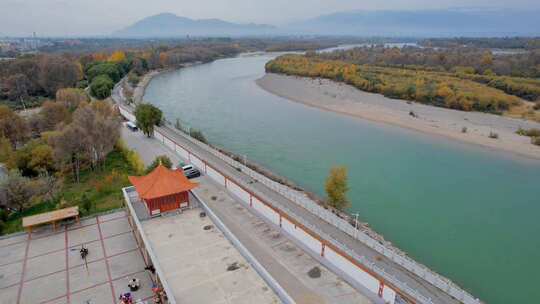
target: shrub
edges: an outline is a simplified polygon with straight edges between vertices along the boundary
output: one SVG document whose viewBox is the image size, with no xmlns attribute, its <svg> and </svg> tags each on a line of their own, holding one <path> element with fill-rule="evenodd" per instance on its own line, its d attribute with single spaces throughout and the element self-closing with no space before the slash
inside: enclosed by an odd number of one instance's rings
<svg viewBox="0 0 540 304">
<path fill-rule="evenodd" d="M 125 142 L 121 140 L 120 139 L 117 143 L 115 148 L 122 153 L 125 158 L 132 169 L 136 175 L 142 175 L 145 171 L 145 167 L 144 163 L 137 152 L 128 148 L 125 144 Z"/>
<path fill-rule="evenodd" d="M 135 174 L 139 175 L 144 173 L 144 169 L 145 169 L 144 163 L 137 152 L 130 150 L 126 156 L 126 158 L 128 162 L 132 168 L 135 173 Z"/>
<path fill-rule="evenodd" d="M 462 133 L 467 133 L 468 129 L 467 127 L 462 127 Z"/>
<path fill-rule="evenodd" d="M 190 128 L 189 134 L 191 137 L 196 139 L 200 141 L 200 142 L 207 143 L 207 141 L 203 133 L 199 130 L 194 128 Z"/>
<path fill-rule="evenodd" d="M 4 222 L 8 220 L 8 212 L 6 210 L 2 209 L 0 209 L 0 221 L 4 221 Z"/>
<path fill-rule="evenodd" d="M 155 169 L 160 164 L 170 169 L 172 166 L 172 162 L 168 156 L 164 155 L 159 155 L 161 156 L 157 156 L 151 164 L 147 167 L 146 172 L 147 173 L 148 173 Z"/>
<path fill-rule="evenodd" d="M 535 137 L 531 138 L 531 143 L 535 145 L 540 146 L 540 137 Z"/>
<path fill-rule="evenodd" d="M 83 210 L 84 213 L 86 214 L 90 213 L 93 209 L 94 207 L 94 203 L 85 195 L 87 194 L 83 194 L 80 201 L 80 205 Z"/>
<path fill-rule="evenodd" d="M 90 86 L 90 91 L 93 96 L 99 99 L 104 99 L 110 96 L 112 90 L 114 86 L 114 83 L 112 79 L 106 75 L 101 75 L 96 77 L 95 77 Z"/>
<path fill-rule="evenodd" d="M 522 128 L 519 128 L 517 132 L 516 130 L 516 134 L 524 136 L 533 137 L 540 137 L 540 129 L 531 129 L 527 130 Z"/>
</svg>

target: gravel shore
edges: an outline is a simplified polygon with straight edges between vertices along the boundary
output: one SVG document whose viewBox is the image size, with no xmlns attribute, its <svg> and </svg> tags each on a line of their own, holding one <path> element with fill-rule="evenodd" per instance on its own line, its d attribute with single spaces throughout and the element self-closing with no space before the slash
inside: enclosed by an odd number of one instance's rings
<svg viewBox="0 0 540 304">
<path fill-rule="evenodd" d="M 257 80 L 257 84 L 265 90 L 276 95 L 317 108 L 360 118 L 407 128 L 426 133 L 441 136 L 498 150 L 518 154 L 529 158 L 540 159 L 540 147 L 531 144 L 530 138 L 514 134 L 520 127 L 525 129 L 536 128 L 540 129 L 540 123 L 490 114 L 474 112 L 465 112 L 408 102 L 403 100 L 391 99 L 378 94 L 364 92 L 351 86 L 324 79 L 315 79 L 274 74 L 269 73 Z M 497 139 L 488 137 L 492 133 L 499 134 Z M 411 116 L 411 112 L 415 113 L 415 117 Z M 467 132 L 462 132 L 465 127 Z"/>
</svg>

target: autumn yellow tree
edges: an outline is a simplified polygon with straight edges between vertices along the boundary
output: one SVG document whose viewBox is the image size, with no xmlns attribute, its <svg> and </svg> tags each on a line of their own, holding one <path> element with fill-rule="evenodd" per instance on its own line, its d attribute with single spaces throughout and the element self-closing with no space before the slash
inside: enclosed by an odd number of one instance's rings
<svg viewBox="0 0 540 304">
<path fill-rule="evenodd" d="M 350 203 L 347 197 L 347 193 L 349 189 L 348 184 L 348 179 L 347 168 L 342 166 L 337 167 L 332 167 L 326 181 L 325 188 L 327 195 L 328 199 L 328 203 L 330 206 L 339 210 L 342 210 L 350 206 Z"/>
<path fill-rule="evenodd" d="M 491 66 L 493 63 L 493 56 L 491 52 L 490 51 L 486 51 L 482 56 L 481 61 L 482 66 Z"/>
<path fill-rule="evenodd" d="M 116 51 L 112 53 L 108 60 L 111 62 L 118 63 L 126 60 L 126 56 L 124 52 L 122 51 Z"/>
</svg>

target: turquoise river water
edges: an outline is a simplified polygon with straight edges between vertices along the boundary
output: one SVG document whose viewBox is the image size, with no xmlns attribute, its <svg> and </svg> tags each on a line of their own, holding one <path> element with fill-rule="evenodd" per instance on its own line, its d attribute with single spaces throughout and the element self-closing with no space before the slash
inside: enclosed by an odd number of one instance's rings
<svg viewBox="0 0 540 304">
<path fill-rule="evenodd" d="M 310 108 L 273 95 L 258 87 L 254 81 L 264 75 L 264 64 L 276 55 L 261 54 L 220 60 L 160 75 L 153 80 L 146 91 L 145 100 L 159 106 L 171 122 L 179 118 L 185 124 L 201 129 L 212 143 L 248 157 L 313 192 L 324 196 L 324 181 L 331 165 L 345 165 L 349 168 L 351 211 L 360 213 L 360 218 L 415 259 L 448 277 L 487 303 L 532 303 L 540 300 L 539 276 L 540 268 L 540 162 L 496 153 L 475 146 L 451 142 L 444 139 Z"/>
</svg>

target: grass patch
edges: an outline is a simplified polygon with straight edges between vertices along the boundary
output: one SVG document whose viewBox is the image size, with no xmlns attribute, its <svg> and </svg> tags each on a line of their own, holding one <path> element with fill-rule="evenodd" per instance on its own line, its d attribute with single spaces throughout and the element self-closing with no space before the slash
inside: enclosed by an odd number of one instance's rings
<svg viewBox="0 0 540 304">
<path fill-rule="evenodd" d="M 13 233 L 22 230 L 22 218 L 28 216 L 54 210 L 58 207 L 63 208 L 73 206 L 80 206 L 80 211 L 82 216 L 87 216 L 119 208 L 123 206 L 124 202 L 121 190 L 122 188 L 130 185 L 127 176 L 135 174 L 134 171 L 129 164 L 124 154 L 117 150 L 113 150 L 107 157 L 103 169 L 94 171 L 87 169 L 81 171 L 80 179 L 81 183 L 76 183 L 71 175 L 66 176 L 61 190 L 58 196 L 55 200 L 42 202 L 34 205 L 22 212 L 18 213 L 14 213 L 9 216 L 1 233 L 6 234 Z M 82 207 L 85 198 L 90 202 L 88 210 Z"/>
</svg>

